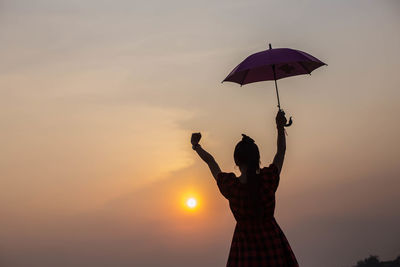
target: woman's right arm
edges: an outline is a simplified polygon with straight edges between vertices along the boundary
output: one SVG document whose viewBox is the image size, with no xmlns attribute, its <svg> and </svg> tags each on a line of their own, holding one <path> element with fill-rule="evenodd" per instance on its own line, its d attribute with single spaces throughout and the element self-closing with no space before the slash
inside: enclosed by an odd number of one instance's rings
<svg viewBox="0 0 400 267">
<path fill-rule="evenodd" d="M 204 162 L 207 164 L 214 178 L 217 179 L 217 175 L 221 172 L 221 170 L 219 166 L 215 160 L 214 157 L 201 147 L 198 143 L 199 142 L 201 138 L 201 134 L 199 133 L 193 133 L 192 136 L 191 141 L 193 148 Z"/>
</svg>

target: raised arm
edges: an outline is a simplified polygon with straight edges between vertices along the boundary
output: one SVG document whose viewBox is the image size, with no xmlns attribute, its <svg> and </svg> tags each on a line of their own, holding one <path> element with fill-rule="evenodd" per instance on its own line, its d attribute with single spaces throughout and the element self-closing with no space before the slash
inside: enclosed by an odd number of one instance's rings
<svg viewBox="0 0 400 267">
<path fill-rule="evenodd" d="M 277 152 L 274 158 L 273 162 L 277 167 L 280 174 L 282 168 L 286 149 L 286 140 L 284 126 L 286 124 L 287 120 L 285 116 L 285 114 L 283 110 L 279 110 L 276 116 L 277 134 L 278 132 L 277 143 Z"/>
<path fill-rule="evenodd" d="M 217 179 L 217 176 L 221 171 L 219 166 L 212 155 L 210 154 L 200 146 L 199 142 L 201 138 L 201 134 L 199 133 L 193 133 L 191 139 L 192 147 L 197 153 L 200 157 L 208 166 L 214 178 Z"/>
</svg>

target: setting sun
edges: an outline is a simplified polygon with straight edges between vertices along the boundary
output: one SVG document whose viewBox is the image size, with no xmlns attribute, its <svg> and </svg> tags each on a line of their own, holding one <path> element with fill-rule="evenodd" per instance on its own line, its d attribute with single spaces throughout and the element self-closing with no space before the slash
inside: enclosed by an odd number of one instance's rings
<svg viewBox="0 0 400 267">
<path fill-rule="evenodd" d="M 186 205 L 190 208 L 195 208 L 197 204 L 197 203 L 196 199 L 192 198 L 190 198 L 186 201 Z"/>
<path fill-rule="evenodd" d="M 203 200 L 200 193 L 194 190 L 189 188 L 188 188 L 184 194 L 182 194 L 180 200 L 181 206 L 185 211 L 190 213 L 194 212 L 198 213 L 203 205 Z"/>
</svg>

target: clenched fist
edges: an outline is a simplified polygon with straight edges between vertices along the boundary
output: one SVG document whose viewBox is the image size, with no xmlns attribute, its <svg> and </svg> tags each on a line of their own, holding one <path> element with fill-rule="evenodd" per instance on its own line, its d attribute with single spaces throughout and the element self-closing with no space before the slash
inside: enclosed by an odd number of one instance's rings
<svg viewBox="0 0 400 267">
<path fill-rule="evenodd" d="M 198 133 L 192 133 L 191 140 L 191 144 L 194 146 L 198 144 L 201 138 L 201 134 L 200 132 Z"/>
</svg>

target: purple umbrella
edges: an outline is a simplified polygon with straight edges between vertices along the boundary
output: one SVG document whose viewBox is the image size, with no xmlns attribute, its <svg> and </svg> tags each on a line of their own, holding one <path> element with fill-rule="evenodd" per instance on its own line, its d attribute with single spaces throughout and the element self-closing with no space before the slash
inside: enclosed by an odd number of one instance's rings
<svg viewBox="0 0 400 267">
<path fill-rule="evenodd" d="M 251 55 L 248 57 L 237 66 L 231 72 L 222 82 L 228 81 L 237 83 L 243 85 L 255 82 L 271 80 L 275 80 L 275 85 L 278 103 L 278 108 L 281 109 L 277 84 L 278 79 L 304 74 L 311 74 L 311 72 L 317 68 L 326 64 L 314 57 L 304 52 L 288 48 L 282 48 L 272 49 L 271 44 L 269 44 L 269 50 L 262 51 Z M 290 119 L 288 127 L 291 123 L 291 119 Z"/>
</svg>

